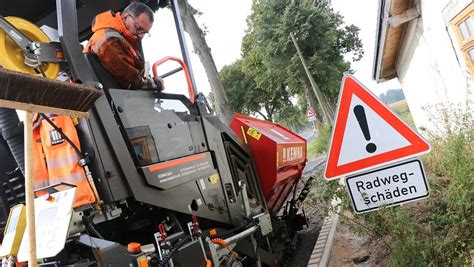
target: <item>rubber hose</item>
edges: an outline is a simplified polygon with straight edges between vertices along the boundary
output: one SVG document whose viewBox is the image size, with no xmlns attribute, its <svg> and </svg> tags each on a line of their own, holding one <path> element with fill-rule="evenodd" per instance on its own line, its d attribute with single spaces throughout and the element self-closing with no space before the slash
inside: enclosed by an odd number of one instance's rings
<svg viewBox="0 0 474 267">
<path fill-rule="evenodd" d="M 0 128 L 2 135 L 4 139 L 7 143 L 12 154 L 18 166 L 24 175 L 24 146 L 23 123 L 19 119 L 17 112 L 13 109 L 4 108 L 0 108 Z"/>
<path fill-rule="evenodd" d="M 215 238 L 226 239 L 247 229 L 256 225 L 257 223 L 254 221 L 248 222 L 250 223 L 240 225 L 232 229 L 228 230 L 221 231 L 216 234 L 217 235 L 212 235 L 211 238 Z"/>
</svg>

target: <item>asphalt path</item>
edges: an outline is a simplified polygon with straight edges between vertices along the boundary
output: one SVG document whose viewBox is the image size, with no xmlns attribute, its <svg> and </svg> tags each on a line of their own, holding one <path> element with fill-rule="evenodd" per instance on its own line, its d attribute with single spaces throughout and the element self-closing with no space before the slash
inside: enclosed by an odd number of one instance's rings
<svg viewBox="0 0 474 267">
<path fill-rule="evenodd" d="M 315 134 L 314 131 L 310 130 L 312 131 L 307 131 L 299 133 L 297 134 L 299 135 L 305 139 L 309 142 L 313 140 L 315 138 Z"/>
<path fill-rule="evenodd" d="M 326 155 L 322 155 L 313 160 L 307 162 L 307 163 L 303 171 L 303 176 L 309 176 L 314 175 L 314 173 L 320 169 L 324 164 L 326 160 Z"/>
</svg>

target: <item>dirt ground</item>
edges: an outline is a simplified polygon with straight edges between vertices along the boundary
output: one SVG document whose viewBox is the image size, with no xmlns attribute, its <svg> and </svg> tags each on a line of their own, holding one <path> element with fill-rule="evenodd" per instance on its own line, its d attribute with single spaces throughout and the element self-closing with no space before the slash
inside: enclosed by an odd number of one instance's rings
<svg viewBox="0 0 474 267">
<path fill-rule="evenodd" d="M 386 253 L 382 245 L 370 240 L 367 236 L 360 235 L 352 231 L 349 226 L 350 225 L 339 223 L 337 227 L 331 255 L 328 267 L 353 266 L 388 266 L 386 259 Z"/>
</svg>

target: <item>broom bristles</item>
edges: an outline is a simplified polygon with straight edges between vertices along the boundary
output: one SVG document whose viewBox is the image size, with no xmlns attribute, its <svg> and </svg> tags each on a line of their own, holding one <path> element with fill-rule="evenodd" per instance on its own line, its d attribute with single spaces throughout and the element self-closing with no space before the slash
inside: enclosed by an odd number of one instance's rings
<svg viewBox="0 0 474 267">
<path fill-rule="evenodd" d="M 98 90 L 81 84 L 62 82 L 45 78 L 8 70 L 0 67 L 0 99 L 23 103 L 33 104 L 38 105 L 63 109 L 85 112 L 89 110 L 97 99 L 102 96 L 102 92 Z"/>
</svg>

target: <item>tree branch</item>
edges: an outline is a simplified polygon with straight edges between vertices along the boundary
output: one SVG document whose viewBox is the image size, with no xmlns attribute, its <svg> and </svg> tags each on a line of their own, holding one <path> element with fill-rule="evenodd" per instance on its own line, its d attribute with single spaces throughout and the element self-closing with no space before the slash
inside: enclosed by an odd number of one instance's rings
<svg viewBox="0 0 474 267">
<path fill-rule="evenodd" d="M 267 116 L 264 115 L 261 111 L 257 111 L 257 113 L 261 115 L 265 120 L 268 120 Z"/>
</svg>

